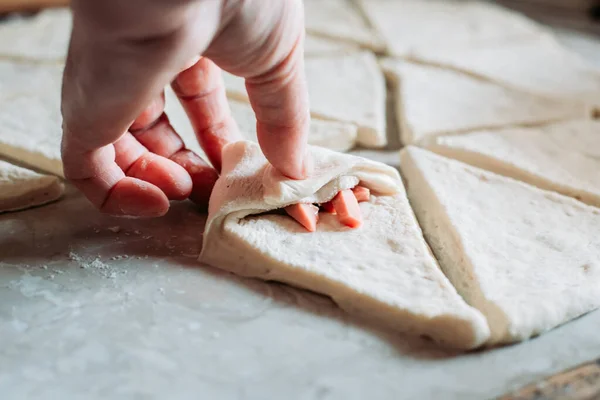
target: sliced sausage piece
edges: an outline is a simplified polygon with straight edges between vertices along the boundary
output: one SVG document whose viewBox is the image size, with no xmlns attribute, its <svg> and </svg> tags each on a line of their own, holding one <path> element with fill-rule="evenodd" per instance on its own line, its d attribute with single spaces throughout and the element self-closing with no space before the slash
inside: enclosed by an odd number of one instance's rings
<svg viewBox="0 0 600 400">
<path fill-rule="evenodd" d="M 368 188 L 361 186 L 357 186 L 352 189 L 352 190 L 358 202 L 364 202 L 369 201 L 370 197 L 370 191 Z"/>
<path fill-rule="evenodd" d="M 321 210 L 327 213 L 334 214 L 336 213 L 332 201 L 328 201 L 330 202 L 323 203 L 319 206 L 321 206 Z"/>
<path fill-rule="evenodd" d="M 342 224 L 352 228 L 357 228 L 361 226 L 362 222 L 362 216 L 357 199 L 352 191 L 353 190 L 341 190 L 334 198 L 332 202 L 339 220 Z"/>
<path fill-rule="evenodd" d="M 287 214 L 293 218 L 303 226 L 309 231 L 312 232 L 316 231 L 316 227 L 318 219 L 318 213 L 319 209 L 315 205 L 309 204 L 294 204 L 284 208 Z"/>
</svg>

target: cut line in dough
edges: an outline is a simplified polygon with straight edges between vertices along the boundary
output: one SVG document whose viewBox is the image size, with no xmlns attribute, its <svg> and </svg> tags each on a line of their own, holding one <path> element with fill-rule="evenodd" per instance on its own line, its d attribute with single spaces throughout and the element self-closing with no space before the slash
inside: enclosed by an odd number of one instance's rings
<svg viewBox="0 0 600 400">
<path fill-rule="evenodd" d="M 439 48 L 417 52 L 412 58 L 417 61 L 457 70 L 499 83 L 508 87 L 556 98 L 568 99 L 578 102 L 584 102 L 593 108 L 600 109 L 600 71 L 592 66 L 576 53 L 565 48 L 553 36 L 547 34 L 482 48 L 455 49 L 451 48 Z"/>
<path fill-rule="evenodd" d="M 357 46 L 350 43 L 342 42 L 318 36 L 308 34 L 305 36 L 304 49 L 305 57 L 326 56 L 334 54 L 346 54 L 360 51 L 360 47 Z"/>
<path fill-rule="evenodd" d="M 384 42 L 377 32 L 370 26 L 361 13 L 361 11 L 353 4 L 351 0 L 304 0 L 305 20 L 305 24 L 306 30 L 309 34 L 322 36 L 330 39 L 353 44 L 377 52 L 381 52 L 385 51 L 385 46 Z"/>
<path fill-rule="evenodd" d="M 374 27 L 384 39 L 391 55 L 403 57 L 421 50 L 445 49 L 450 47 L 475 48 L 484 47 L 493 44 L 537 35 L 545 31 L 541 26 L 522 15 L 487 2 L 474 1 L 402 0 L 359 0 L 359 3 Z"/>
<path fill-rule="evenodd" d="M 372 53 L 363 51 L 349 54 L 336 54 L 328 56 L 307 58 L 305 62 L 307 81 L 311 105 L 310 109 L 312 117 L 319 119 L 350 123 L 358 125 L 358 143 L 366 147 L 376 148 L 385 146 L 387 142 L 386 131 L 386 90 L 384 77 L 375 57 Z M 248 102 L 248 96 L 243 79 L 224 72 L 224 78 L 228 97 L 241 101 Z"/>
<path fill-rule="evenodd" d="M 577 118 L 585 118 L 589 116 L 589 109 L 585 104 L 564 100 L 558 100 L 508 88 L 455 71 L 390 59 L 386 59 L 381 62 L 384 70 L 395 86 L 396 98 L 396 113 L 402 141 L 405 145 L 417 144 L 429 138 L 443 135 L 463 133 L 477 130 L 502 128 L 514 126 L 533 126 L 546 124 L 552 122 Z"/>
<path fill-rule="evenodd" d="M 513 128 L 504 130 L 475 132 L 463 135 L 438 137 L 425 146 L 429 149 L 437 153 L 498 174 L 520 180 L 543 189 L 554 191 L 580 200 L 590 205 L 600 207 L 600 121 L 592 120 L 576 120 L 532 128 Z"/>
</svg>

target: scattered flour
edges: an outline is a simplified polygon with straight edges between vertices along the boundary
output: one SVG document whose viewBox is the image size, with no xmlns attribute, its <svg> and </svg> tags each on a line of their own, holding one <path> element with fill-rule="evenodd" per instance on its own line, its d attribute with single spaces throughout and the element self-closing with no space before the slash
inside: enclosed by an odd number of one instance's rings
<svg viewBox="0 0 600 400">
<path fill-rule="evenodd" d="M 124 274 L 126 271 L 118 270 L 103 262 L 98 257 L 88 262 L 78 255 L 70 251 L 69 255 L 69 259 L 77 263 L 81 269 L 88 269 L 96 273 L 105 278 L 111 279 L 115 279 L 118 274 Z M 128 257 L 124 256 L 126 258 Z"/>
</svg>

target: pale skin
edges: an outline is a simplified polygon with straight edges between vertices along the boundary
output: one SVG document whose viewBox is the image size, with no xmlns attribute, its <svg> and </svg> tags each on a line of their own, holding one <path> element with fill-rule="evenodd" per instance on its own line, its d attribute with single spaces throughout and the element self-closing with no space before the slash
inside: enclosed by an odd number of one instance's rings
<svg viewBox="0 0 600 400">
<path fill-rule="evenodd" d="M 157 217 L 167 213 L 171 201 L 188 198 L 205 208 L 221 165 L 221 149 L 227 142 L 242 139 L 229 108 L 221 75 L 221 69 L 245 78 L 251 105 L 256 115 L 259 143 L 269 163 L 291 179 L 305 179 L 311 174 L 311 160 L 306 156 L 307 138 L 310 121 L 303 55 L 304 27 L 302 0 L 72 0 L 73 28 L 64 76 L 62 96 L 63 134 L 62 154 L 65 176 L 103 213 L 131 217 Z M 186 148 L 164 112 L 164 88 L 170 83 L 187 114 L 210 164 Z"/>
</svg>

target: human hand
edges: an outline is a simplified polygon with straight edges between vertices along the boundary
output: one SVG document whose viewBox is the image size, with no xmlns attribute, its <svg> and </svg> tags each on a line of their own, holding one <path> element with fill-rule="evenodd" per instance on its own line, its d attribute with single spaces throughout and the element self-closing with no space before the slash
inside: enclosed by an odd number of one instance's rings
<svg viewBox="0 0 600 400">
<path fill-rule="evenodd" d="M 62 97 L 63 131 L 62 155 L 65 175 L 97 208 L 108 214 L 139 217 L 163 216 L 169 209 L 169 201 L 189 198 L 205 207 L 221 163 L 221 149 L 225 143 L 239 139 L 239 133 L 228 106 L 220 68 L 245 78 L 250 102 L 256 114 L 258 140 L 267 159 L 286 176 L 298 179 L 304 178 L 307 172 L 305 153 L 309 121 L 308 101 L 303 62 L 304 26 L 302 0 L 72 0 L 73 30 L 64 75 Z M 198 139 L 214 168 L 186 148 L 164 113 L 164 87 L 171 83 L 190 120 Z"/>
</svg>

